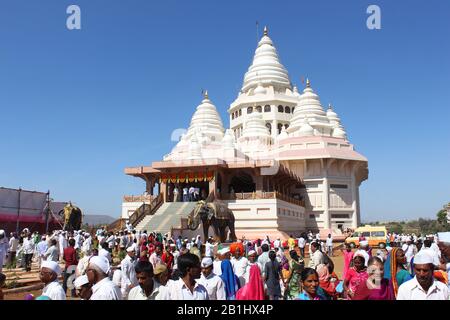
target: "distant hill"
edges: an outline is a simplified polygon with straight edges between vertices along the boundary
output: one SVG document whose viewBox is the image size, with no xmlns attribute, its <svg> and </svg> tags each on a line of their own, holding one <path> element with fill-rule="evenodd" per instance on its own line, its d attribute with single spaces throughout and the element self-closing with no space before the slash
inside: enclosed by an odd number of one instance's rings
<svg viewBox="0 0 450 320">
<path fill-rule="evenodd" d="M 107 215 L 84 215 L 83 218 L 83 224 L 87 224 L 92 226 L 102 224 L 109 224 L 115 221 L 117 219 Z"/>
</svg>

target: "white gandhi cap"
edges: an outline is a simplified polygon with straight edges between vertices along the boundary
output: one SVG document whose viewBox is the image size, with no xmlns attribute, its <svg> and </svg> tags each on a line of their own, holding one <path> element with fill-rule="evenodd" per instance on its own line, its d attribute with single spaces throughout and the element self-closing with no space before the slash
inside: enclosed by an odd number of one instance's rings
<svg viewBox="0 0 450 320">
<path fill-rule="evenodd" d="M 41 264 L 41 269 L 43 268 L 47 268 L 51 270 L 57 274 L 59 276 L 61 273 L 61 269 L 58 264 L 57 262 L 53 261 L 43 261 Z"/>
</svg>

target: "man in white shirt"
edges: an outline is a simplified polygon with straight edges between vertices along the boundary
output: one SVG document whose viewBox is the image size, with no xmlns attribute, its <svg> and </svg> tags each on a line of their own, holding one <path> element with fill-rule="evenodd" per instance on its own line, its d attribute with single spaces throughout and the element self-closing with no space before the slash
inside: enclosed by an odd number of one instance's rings
<svg viewBox="0 0 450 320">
<path fill-rule="evenodd" d="M 305 255 L 305 249 L 306 241 L 304 237 L 302 236 L 304 235 L 300 236 L 300 238 L 298 238 L 298 246 L 300 250 L 301 256 L 304 257 Z"/>
<path fill-rule="evenodd" d="M 45 287 L 43 289 L 42 295 L 48 297 L 52 300 L 66 300 L 66 295 L 62 287 L 58 281 L 58 277 L 61 273 L 61 269 L 56 261 L 43 261 L 40 270 L 39 276 L 40 280 L 44 283 Z"/>
<path fill-rule="evenodd" d="M 355 251 L 354 256 L 355 256 L 358 254 L 364 257 L 365 261 L 365 265 L 366 267 L 368 266 L 368 262 L 370 258 L 370 257 L 368 253 L 369 245 L 368 240 L 362 240 L 364 241 L 360 241 L 359 245 L 360 243 L 359 249 Z"/>
<path fill-rule="evenodd" d="M 218 276 L 213 273 L 213 263 L 212 258 L 208 257 L 202 258 L 201 267 L 202 274 L 198 282 L 205 287 L 208 293 L 209 300 L 226 300 L 226 296 L 225 285 L 222 279 Z"/>
<path fill-rule="evenodd" d="M 425 239 L 422 247 L 420 251 L 421 252 L 425 252 L 429 254 L 433 259 L 433 263 L 437 268 L 440 264 L 440 260 L 438 254 L 432 249 L 431 248 L 431 240 L 427 239 Z"/>
<path fill-rule="evenodd" d="M 158 243 L 155 248 L 155 250 L 151 255 L 149 259 L 150 263 L 152 264 L 153 268 L 155 268 L 157 264 L 161 264 L 162 262 L 161 258 L 162 258 L 163 245 L 160 243 Z"/>
<path fill-rule="evenodd" d="M 8 257 L 9 263 L 8 263 L 11 267 L 15 268 L 16 264 L 16 253 L 18 249 L 19 244 L 19 240 L 16 236 L 15 233 L 11 233 L 10 235 L 8 252 L 9 259 Z M 1 265 L 0 268 L 1 270 Z"/>
<path fill-rule="evenodd" d="M 320 244 L 319 244 L 316 242 L 312 242 L 310 246 L 311 252 L 310 259 L 308 267 L 315 269 L 316 269 L 317 266 L 324 263 L 324 259 L 323 254 L 319 249 Z"/>
<path fill-rule="evenodd" d="M 89 300 L 122 300 L 122 294 L 119 287 L 115 285 L 109 278 L 108 275 L 110 270 L 110 266 L 109 262 L 106 257 L 100 256 L 93 256 L 89 261 L 88 269 L 86 269 L 86 274 L 92 287 L 92 295 Z"/>
<path fill-rule="evenodd" d="M 41 240 L 37 245 L 36 247 L 38 262 L 40 268 L 42 261 L 46 260 L 45 259 L 45 254 L 48 248 L 48 246 L 45 235 L 41 239 Z"/>
<path fill-rule="evenodd" d="M 241 287 L 245 285 L 245 278 L 246 280 L 245 274 L 247 269 L 248 263 L 249 263 L 247 258 L 245 257 L 241 251 L 241 248 L 237 246 L 235 250 L 234 255 L 231 259 L 230 261 L 232 265 L 233 269 L 233 271 L 235 274 L 239 279 L 241 286 Z"/>
<path fill-rule="evenodd" d="M 332 257 L 333 255 L 333 240 L 331 234 L 328 234 L 328 236 L 326 240 L 326 247 L 328 256 Z"/>
<path fill-rule="evenodd" d="M 223 273 L 222 272 L 221 265 L 223 260 L 227 259 L 230 260 L 230 251 L 229 247 L 227 247 L 220 249 L 217 253 L 216 258 L 213 263 L 213 273 L 219 276 Z"/>
<path fill-rule="evenodd" d="M 135 271 L 138 282 L 139 285 L 132 288 L 129 293 L 128 300 L 159 300 L 162 296 L 167 288 L 159 284 L 158 282 L 154 280 L 153 268 L 151 263 L 147 261 L 139 261 L 135 267 Z"/>
<path fill-rule="evenodd" d="M 208 240 L 205 244 L 205 257 L 211 257 L 211 259 L 214 255 L 214 249 L 213 238 L 211 237 L 210 236 Z"/>
<path fill-rule="evenodd" d="M 35 247 L 35 245 L 32 238 L 31 237 L 31 233 L 27 233 L 29 234 L 23 239 L 23 244 L 22 248 L 24 255 L 24 266 L 26 271 L 31 271 L 32 258 L 34 253 Z"/>
<path fill-rule="evenodd" d="M 67 248 L 68 244 L 67 238 L 66 237 L 66 233 L 65 231 L 61 231 L 59 234 L 58 239 L 59 247 L 58 248 L 61 261 L 62 260 L 64 249 Z"/>
<path fill-rule="evenodd" d="M 108 250 L 108 243 L 104 242 L 101 249 L 99 250 L 98 255 L 101 256 L 105 257 L 108 260 L 111 265 L 112 261 L 112 257 L 111 254 Z"/>
<path fill-rule="evenodd" d="M 84 255 L 89 255 L 91 254 L 92 246 L 92 238 L 90 234 L 89 233 L 85 233 L 85 239 L 83 242 L 82 247 L 81 245 L 81 250 Z"/>
<path fill-rule="evenodd" d="M 2 229 L 0 229 L 0 272 L 2 271 L 3 265 L 6 259 L 5 260 L 8 251 L 9 243 L 4 230 Z"/>
<path fill-rule="evenodd" d="M 409 236 L 406 240 L 406 242 L 402 247 L 402 249 L 405 253 L 406 259 L 407 257 L 408 270 L 412 272 L 411 267 L 410 268 L 412 258 L 414 257 L 417 252 L 417 248 L 412 242 L 412 240 Z"/>
<path fill-rule="evenodd" d="M 161 300 L 209 300 L 208 292 L 205 287 L 195 280 L 200 278 L 201 270 L 200 260 L 199 260 L 198 256 L 190 253 L 182 254 L 178 259 L 178 269 L 181 275 L 179 280 L 170 282 L 167 292 L 162 295 Z"/>
<path fill-rule="evenodd" d="M 189 189 L 189 201 L 192 202 L 194 201 L 194 195 L 195 189 L 192 185 Z"/>
<path fill-rule="evenodd" d="M 270 261 L 269 254 L 269 249 L 270 249 L 268 244 L 264 244 L 261 246 L 262 252 L 262 254 L 258 257 L 257 262 L 259 269 L 260 269 L 262 278 L 265 279 L 265 266 L 268 261 Z"/>
<path fill-rule="evenodd" d="M 445 284 L 433 278 L 434 266 L 432 256 L 421 250 L 414 258 L 414 266 L 415 278 L 403 283 L 398 289 L 397 300 L 449 300 L 449 289 Z"/>
<path fill-rule="evenodd" d="M 130 246 L 127 250 L 127 254 L 125 258 L 121 262 L 121 290 L 123 299 L 127 299 L 129 291 L 138 284 L 135 271 L 135 252 Z"/>
<path fill-rule="evenodd" d="M 249 282 L 250 270 L 251 266 L 256 264 L 257 266 L 259 267 L 257 263 L 256 263 L 257 255 L 256 251 L 254 250 L 250 250 L 248 253 L 247 257 L 248 259 L 248 263 L 247 268 L 245 274 L 245 282 L 247 283 Z M 260 271 L 261 273 L 261 270 Z"/>
<path fill-rule="evenodd" d="M 274 242 L 274 248 L 281 248 L 281 242 L 280 238 L 277 238 Z"/>
</svg>

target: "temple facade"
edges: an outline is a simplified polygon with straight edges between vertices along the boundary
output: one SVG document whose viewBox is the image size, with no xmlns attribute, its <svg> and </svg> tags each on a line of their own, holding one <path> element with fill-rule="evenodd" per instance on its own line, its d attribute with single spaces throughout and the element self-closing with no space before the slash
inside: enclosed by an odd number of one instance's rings
<svg viewBox="0 0 450 320">
<path fill-rule="evenodd" d="M 235 215 L 237 237 L 244 235 L 248 238 L 262 237 L 266 235 L 284 238 L 310 230 L 338 235 L 348 228 L 356 228 L 360 220 L 359 197 L 359 186 L 368 176 L 368 162 L 347 139 L 347 135 L 339 117 L 331 105 L 325 110 L 310 80 L 301 92 L 292 84 L 287 70 L 281 63 L 276 49 L 265 27 L 263 36 L 257 46 L 252 63 L 245 74 L 242 88 L 228 109 L 230 127 L 226 129 L 216 107 L 211 100 L 207 91 L 193 114 L 189 127 L 175 146 L 161 161 L 154 162 L 149 166 L 126 168 L 125 173 L 145 180 L 148 196 L 133 203 L 127 200 L 136 198 L 124 197 L 122 218 L 140 221 L 145 220 L 147 224 L 140 226 L 185 233 L 186 210 L 192 210 L 191 206 L 173 206 L 171 211 L 169 203 L 183 202 L 183 189 L 193 187 L 198 191 L 198 198 L 225 201 Z M 153 218 L 147 217 L 137 219 L 139 206 L 154 207 L 146 214 L 158 216 L 157 211 L 164 212 L 167 221 L 176 221 L 169 215 L 179 215 L 180 221 L 168 227 L 161 216 L 158 226 L 149 222 Z M 158 192 L 153 195 L 156 184 Z"/>
</svg>

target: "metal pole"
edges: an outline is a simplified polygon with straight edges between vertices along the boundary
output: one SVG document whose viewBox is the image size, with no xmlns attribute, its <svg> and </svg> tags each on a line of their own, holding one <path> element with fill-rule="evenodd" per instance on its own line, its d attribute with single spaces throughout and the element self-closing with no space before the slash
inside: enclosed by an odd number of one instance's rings
<svg viewBox="0 0 450 320">
<path fill-rule="evenodd" d="M 21 192 L 21 188 L 19 188 L 18 191 L 18 203 L 17 216 L 16 229 L 16 233 L 19 234 L 19 223 L 20 207 L 20 200 Z"/>
<path fill-rule="evenodd" d="M 46 220 L 45 225 L 46 223 L 45 232 L 47 235 L 48 231 L 49 220 L 50 206 L 50 191 L 48 191 L 47 196 L 47 207 L 46 216 Z"/>
</svg>

